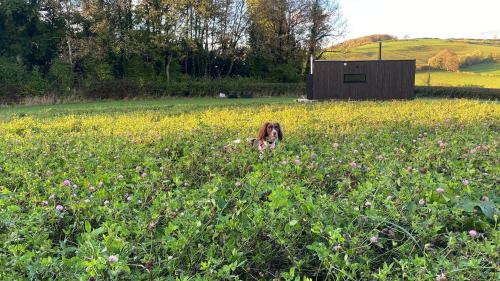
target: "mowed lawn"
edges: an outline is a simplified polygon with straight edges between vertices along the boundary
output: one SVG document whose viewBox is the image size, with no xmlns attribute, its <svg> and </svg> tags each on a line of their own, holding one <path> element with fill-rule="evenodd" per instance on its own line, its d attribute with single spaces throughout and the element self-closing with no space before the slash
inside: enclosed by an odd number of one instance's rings
<svg viewBox="0 0 500 281">
<path fill-rule="evenodd" d="M 468 100 L 418 99 L 412 101 L 352 102 L 343 101 L 299 104 L 290 99 L 223 100 L 202 98 L 112 102 L 23 107 L 0 108 L 0 280 L 404 280 L 479 280 L 498 280 L 498 242 L 499 174 L 500 106 L 497 102 Z M 286 138 L 273 150 L 260 154 L 246 139 L 256 136 L 259 126 L 266 121 L 280 122 Z"/>
</svg>

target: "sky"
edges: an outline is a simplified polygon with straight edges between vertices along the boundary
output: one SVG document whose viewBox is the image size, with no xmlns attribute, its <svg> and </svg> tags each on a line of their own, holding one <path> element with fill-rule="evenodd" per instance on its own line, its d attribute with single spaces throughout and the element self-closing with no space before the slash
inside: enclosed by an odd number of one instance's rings
<svg viewBox="0 0 500 281">
<path fill-rule="evenodd" d="M 341 6 L 342 13 L 347 22 L 348 28 L 348 33 L 345 39 L 349 39 L 374 34 L 388 34 L 397 36 L 401 38 L 407 35 L 411 38 L 420 38 L 424 37 L 441 38 L 496 38 L 500 39 L 500 0 L 372 0 L 338 0 Z"/>
</svg>

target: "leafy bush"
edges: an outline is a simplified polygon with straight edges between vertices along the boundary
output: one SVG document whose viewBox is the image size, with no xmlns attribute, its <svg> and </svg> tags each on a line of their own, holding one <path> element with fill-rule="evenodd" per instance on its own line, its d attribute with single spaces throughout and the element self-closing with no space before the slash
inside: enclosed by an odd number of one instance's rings
<svg viewBox="0 0 500 281">
<path fill-rule="evenodd" d="M 13 59 L 11 59 L 0 57 L 0 103 L 15 103 L 20 101 L 23 97 L 40 95 L 47 93 L 50 88 L 48 81 L 43 78 L 37 66 L 33 67 L 33 71 L 28 71 L 20 64 Z"/>
<path fill-rule="evenodd" d="M 121 99 L 133 97 L 141 96 L 142 93 L 141 88 L 137 82 L 129 80 L 105 80 L 93 84 L 86 92 L 85 96 L 91 99 Z"/>
<path fill-rule="evenodd" d="M 71 88 L 73 88 L 74 79 L 73 70 L 71 65 L 60 60 L 56 60 L 51 66 L 48 75 L 50 82 L 51 80 L 51 85 L 52 89 L 59 93 L 63 95 L 68 94 Z"/>
<path fill-rule="evenodd" d="M 299 82 L 301 78 L 297 69 L 296 64 L 290 63 L 292 64 L 284 64 L 273 66 L 272 66 L 269 74 L 272 81 L 276 81 L 288 83 L 293 82 Z"/>
<path fill-rule="evenodd" d="M 87 85 L 92 85 L 96 81 L 107 81 L 114 80 L 113 68 L 108 62 L 98 60 L 94 58 L 86 58 L 80 62 L 79 71 L 82 74 L 83 78 Z"/>
<path fill-rule="evenodd" d="M 34 66 L 32 70 L 30 72 L 29 71 L 27 76 L 28 78 L 25 85 L 24 91 L 25 91 L 24 95 L 27 96 L 39 96 L 43 95 L 51 90 L 51 86 L 49 82 L 43 75 L 39 67 L 38 66 Z"/>
<path fill-rule="evenodd" d="M 2 57 L 0 57 L 0 103 L 10 103 L 19 101 L 22 95 L 24 82 L 26 81 L 27 74 L 25 69 L 13 60 Z"/>
<path fill-rule="evenodd" d="M 465 67 L 483 63 L 494 62 L 494 59 L 493 54 L 486 55 L 484 54 L 480 51 L 475 51 L 475 52 L 461 56 L 460 55 L 459 61 L 460 59 L 460 68 Z"/>
</svg>

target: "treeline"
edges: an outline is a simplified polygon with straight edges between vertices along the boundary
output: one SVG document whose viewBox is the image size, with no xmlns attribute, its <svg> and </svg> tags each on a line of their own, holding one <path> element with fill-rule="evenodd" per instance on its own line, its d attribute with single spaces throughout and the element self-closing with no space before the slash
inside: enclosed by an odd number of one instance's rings
<svg viewBox="0 0 500 281">
<path fill-rule="evenodd" d="M 225 77 L 245 77 L 276 82 L 300 82 L 308 68 L 308 56 L 318 51 L 330 38 L 344 34 L 344 24 L 336 0 L 118 0 L 111 1 L 93 0 L 1 0 L 0 8 L 0 94 L 21 93 L 27 95 L 50 91 L 66 93 L 88 88 L 97 82 L 119 80 L 132 80 L 139 84 L 157 81 L 167 83 L 189 79 L 211 79 Z"/>
<path fill-rule="evenodd" d="M 458 69 L 465 67 L 477 64 L 492 62 L 500 60 L 500 56 L 492 54 L 485 54 L 480 51 L 475 51 L 471 53 L 460 56 L 453 52 L 447 49 L 444 49 L 439 52 L 428 60 L 428 66 L 432 69 L 447 70 L 445 71 L 455 72 L 460 70 Z"/>
</svg>

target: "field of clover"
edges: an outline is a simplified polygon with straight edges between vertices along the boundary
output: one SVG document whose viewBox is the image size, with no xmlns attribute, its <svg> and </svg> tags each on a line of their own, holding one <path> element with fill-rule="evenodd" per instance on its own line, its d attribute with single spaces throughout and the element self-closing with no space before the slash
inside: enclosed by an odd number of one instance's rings
<svg viewBox="0 0 500 281">
<path fill-rule="evenodd" d="M 500 274 L 498 217 L 500 170 L 500 107 L 499 103 L 459 100 L 416 100 L 387 102 L 339 102 L 307 104 L 210 107 L 174 115 L 154 110 L 96 113 L 47 117 L 20 116 L 0 122 L 0 280 L 326 280 L 498 280 Z M 254 137 L 260 125 L 267 120 L 281 122 L 286 137 L 274 151 L 267 151 L 262 157 L 248 145 L 246 138 Z"/>
</svg>

